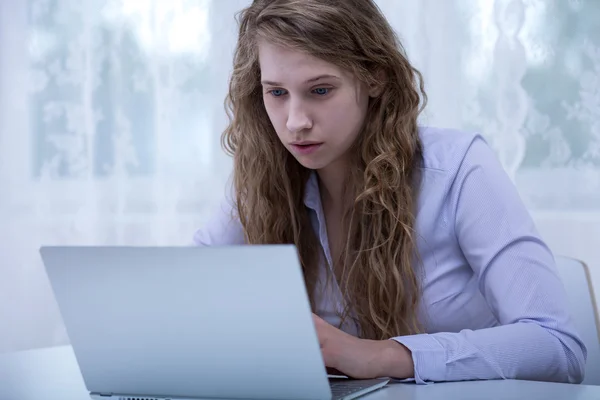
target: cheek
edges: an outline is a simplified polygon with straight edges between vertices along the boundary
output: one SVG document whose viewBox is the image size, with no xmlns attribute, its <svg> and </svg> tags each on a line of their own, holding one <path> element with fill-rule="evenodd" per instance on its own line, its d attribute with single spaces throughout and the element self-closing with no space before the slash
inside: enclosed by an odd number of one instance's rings
<svg viewBox="0 0 600 400">
<path fill-rule="evenodd" d="M 283 116 L 283 111 L 282 107 L 281 107 L 276 104 L 274 104 L 270 101 L 266 101 L 264 102 L 265 110 L 266 110 L 270 120 L 271 120 L 271 124 L 277 129 L 279 124 L 280 126 Z"/>
<path fill-rule="evenodd" d="M 271 123 L 279 136 L 283 133 L 283 129 L 285 126 L 285 121 L 283 113 L 281 108 L 274 105 L 266 101 L 264 104 L 266 112 L 269 118 Z"/>
<path fill-rule="evenodd" d="M 365 110 L 355 102 L 346 102 L 336 107 L 334 112 L 329 112 L 327 118 L 329 121 L 330 132 L 337 132 L 334 139 L 338 142 L 353 142 L 359 133 L 365 117 Z"/>
</svg>

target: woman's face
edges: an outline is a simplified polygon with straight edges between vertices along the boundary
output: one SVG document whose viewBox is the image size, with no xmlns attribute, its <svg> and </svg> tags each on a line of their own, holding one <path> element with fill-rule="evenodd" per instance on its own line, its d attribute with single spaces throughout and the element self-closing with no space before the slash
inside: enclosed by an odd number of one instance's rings
<svg viewBox="0 0 600 400">
<path fill-rule="evenodd" d="M 271 122 L 282 144 L 292 153 L 299 163 L 309 169 L 320 170 L 334 163 L 343 162 L 345 156 L 361 131 L 368 107 L 370 93 L 367 86 L 350 73 L 332 64 L 302 52 L 292 50 L 263 41 L 259 45 L 259 58 L 264 104 Z"/>
</svg>

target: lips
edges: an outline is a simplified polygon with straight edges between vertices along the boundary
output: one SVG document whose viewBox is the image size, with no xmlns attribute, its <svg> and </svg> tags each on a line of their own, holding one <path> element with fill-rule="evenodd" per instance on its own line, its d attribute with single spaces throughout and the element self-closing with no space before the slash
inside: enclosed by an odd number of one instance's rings
<svg viewBox="0 0 600 400">
<path fill-rule="evenodd" d="M 305 155 L 310 154 L 316 151 L 321 147 L 323 143 L 315 142 L 298 142 L 296 143 L 292 143 L 291 146 L 294 152 Z"/>
</svg>

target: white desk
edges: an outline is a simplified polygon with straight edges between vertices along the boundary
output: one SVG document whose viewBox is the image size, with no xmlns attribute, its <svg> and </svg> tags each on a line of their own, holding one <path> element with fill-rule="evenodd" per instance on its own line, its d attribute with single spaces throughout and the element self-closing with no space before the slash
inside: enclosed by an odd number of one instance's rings
<svg viewBox="0 0 600 400">
<path fill-rule="evenodd" d="M 66 346 L 11 353 L 0 354 L 0 400 L 85 400 L 90 398 L 84 384 L 74 356 L 70 347 Z M 522 381 L 479 381 L 473 382 L 439 383 L 425 386 L 419 386 L 412 384 L 392 384 L 381 390 L 360 398 L 366 400 L 514 400 L 519 399 L 536 400 L 600 400 L 600 386 L 588 386 Z"/>
</svg>

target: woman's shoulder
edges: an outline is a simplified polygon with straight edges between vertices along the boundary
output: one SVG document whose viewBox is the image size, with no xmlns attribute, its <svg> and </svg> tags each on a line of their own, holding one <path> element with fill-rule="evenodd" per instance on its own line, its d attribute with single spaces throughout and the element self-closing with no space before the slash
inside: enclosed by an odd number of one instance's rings
<svg viewBox="0 0 600 400">
<path fill-rule="evenodd" d="M 213 207 L 208 207 L 204 225 L 193 234 L 193 244 L 197 246 L 208 246 L 229 245 L 244 244 L 245 242 L 243 229 L 238 216 L 232 180 L 231 176 L 226 183 L 224 189 L 224 195 L 217 200 Z"/>
<path fill-rule="evenodd" d="M 452 129 L 420 127 L 420 135 L 423 147 L 423 156 L 420 171 L 420 185 L 422 208 L 426 205 L 429 211 L 431 207 L 442 209 L 448 207 L 454 209 L 459 198 L 465 195 L 477 195 L 477 191 L 483 187 L 498 193 L 498 197 L 514 191 L 511 182 L 494 150 L 488 144 L 483 136 L 478 133 Z"/>
<path fill-rule="evenodd" d="M 419 134 L 423 147 L 423 157 L 422 168 L 429 171 L 445 173 L 450 175 L 455 174 L 466 157 L 467 157 L 474 151 L 478 151 L 480 146 L 487 147 L 485 139 L 478 133 L 455 129 L 421 126 L 419 129 Z M 475 150 L 473 148 L 473 143 L 477 143 Z"/>
</svg>

